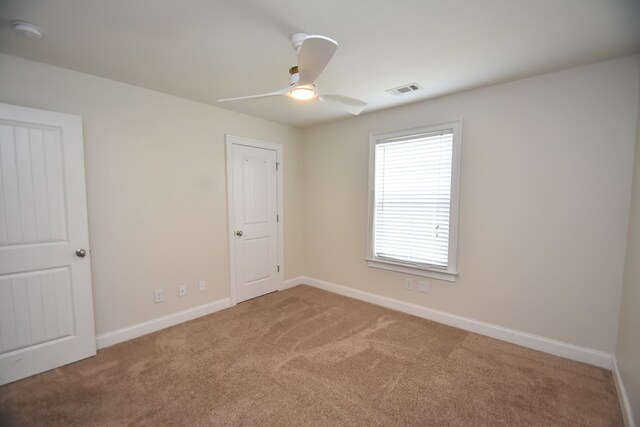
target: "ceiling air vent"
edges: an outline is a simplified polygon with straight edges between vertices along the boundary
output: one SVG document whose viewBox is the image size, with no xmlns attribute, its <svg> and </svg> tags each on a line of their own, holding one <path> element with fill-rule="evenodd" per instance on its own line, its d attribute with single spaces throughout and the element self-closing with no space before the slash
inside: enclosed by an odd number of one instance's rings
<svg viewBox="0 0 640 427">
<path fill-rule="evenodd" d="M 423 88 L 416 83 L 411 83 L 405 85 L 390 89 L 389 89 L 385 91 L 393 95 L 400 95 L 423 89 Z"/>
</svg>

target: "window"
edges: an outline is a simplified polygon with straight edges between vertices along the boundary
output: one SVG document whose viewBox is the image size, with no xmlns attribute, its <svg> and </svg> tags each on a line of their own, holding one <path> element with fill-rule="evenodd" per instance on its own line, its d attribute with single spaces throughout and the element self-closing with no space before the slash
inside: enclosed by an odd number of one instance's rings
<svg viewBox="0 0 640 427">
<path fill-rule="evenodd" d="M 372 135 L 370 139 L 370 169 L 369 180 L 370 202 L 369 266 L 453 281 L 457 275 L 456 260 L 461 133 L 461 120 L 401 131 Z"/>
</svg>

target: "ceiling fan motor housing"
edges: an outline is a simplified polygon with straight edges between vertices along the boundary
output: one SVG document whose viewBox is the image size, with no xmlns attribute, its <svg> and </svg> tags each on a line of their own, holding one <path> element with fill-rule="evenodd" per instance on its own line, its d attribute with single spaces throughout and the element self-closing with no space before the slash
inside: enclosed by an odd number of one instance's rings
<svg viewBox="0 0 640 427">
<path fill-rule="evenodd" d="M 296 51 L 296 53 L 299 53 L 300 48 L 302 45 L 304 41 L 308 36 L 308 34 L 306 33 L 296 33 L 291 36 L 291 42 L 293 47 Z"/>
</svg>

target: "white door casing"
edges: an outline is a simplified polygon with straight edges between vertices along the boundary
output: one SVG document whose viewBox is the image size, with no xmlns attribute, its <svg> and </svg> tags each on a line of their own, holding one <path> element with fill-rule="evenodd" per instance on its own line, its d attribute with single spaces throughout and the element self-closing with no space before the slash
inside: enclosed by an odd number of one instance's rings
<svg viewBox="0 0 640 427">
<path fill-rule="evenodd" d="M 82 127 L 81 117 L 71 115 L 4 104 L 0 104 L 0 385 L 88 357 L 96 354 L 85 185 Z M 75 254 L 80 248 L 86 252 L 83 258 Z"/>
<path fill-rule="evenodd" d="M 227 135 L 227 166 L 231 288 L 231 300 L 234 304 L 281 289 L 283 284 L 282 241 L 283 222 L 282 207 L 282 145 Z"/>
</svg>

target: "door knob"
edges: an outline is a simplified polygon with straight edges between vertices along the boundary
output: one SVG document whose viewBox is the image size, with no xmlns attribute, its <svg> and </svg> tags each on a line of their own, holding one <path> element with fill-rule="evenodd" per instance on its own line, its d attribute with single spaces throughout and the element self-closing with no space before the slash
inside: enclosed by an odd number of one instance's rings
<svg viewBox="0 0 640 427">
<path fill-rule="evenodd" d="M 235 232 L 236 236 L 243 236 L 243 231 L 238 230 L 238 231 Z"/>
<path fill-rule="evenodd" d="M 77 249 L 75 252 L 75 253 L 77 256 L 82 258 L 83 257 L 86 255 L 86 250 L 84 249 Z"/>
</svg>

